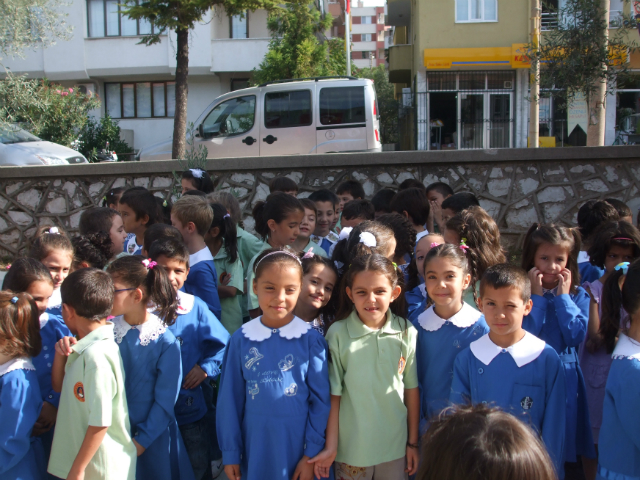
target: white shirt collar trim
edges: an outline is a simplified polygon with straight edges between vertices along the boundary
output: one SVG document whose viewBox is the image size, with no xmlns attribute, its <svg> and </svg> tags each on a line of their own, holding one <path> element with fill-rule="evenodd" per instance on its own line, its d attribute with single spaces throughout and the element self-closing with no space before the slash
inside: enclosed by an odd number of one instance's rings
<svg viewBox="0 0 640 480">
<path fill-rule="evenodd" d="M 539 357 L 545 347 L 545 342 L 531 334 L 526 332 L 524 337 L 517 343 L 505 349 L 502 348 L 493 343 L 488 334 L 475 341 L 470 344 L 470 349 L 474 356 L 484 364 L 489 365 L 495 357 L 505 350 L 510 354 L 519 368 L 530 363 Z"/>
<path fill-rule="evenodd" d="M 261 316 L 241 326 L 242 328 L 242 332 L 244 336 L 250 340 L 259 342 L 270 338 L 273 333 L 279 333 L 280 337 L 290 340 L 295 338 L 299 338 L 306 333 L 312 328 L 311 325 L 298 317 L 294 317 L 292 321 L 286 325 L 278 329 L 270 329 L 261 322 Z"/>
<path fill-rule="evenodd" d="M 416 239 L 415 243 L 417 244 L 418 241 L 425 236 L 429 235 L 429 231 L 425 228 L 423 231 L 416 234 Z"/>
<path fill-rule="evenodd" d="M 139 331 L 139 339 L 141 347 L 149 345 L 152 340 L 157 340 L 166 330 L 166 325 L 155 315 L 151 313 L 151 318 L 143 324 L 134 326 L 130 325 L 125 321 L 123 316 L 119 316 L 112 319 L 111 321 L 114 325 L 114 331 L 115 341 L 120 344 L 128 332 L 130 330 L 135 329 Z"/>
<path fill-rule="evenodd" d="M 615 348 L 612 355 L 612 359 L 633 359 L 640 360 L 640 344 L 634 341 L 624 334 L 620 334 L 619 339 Z"/>
<path fill-rule="evenodd" d="M 423 283 L 418 286 L 418 287 L 420 291 L 425 299 L 429 297 L 428 296 L 426 289 L 426 284 Z"/>
<path fill-rule="evenodd" d="M 190 267 L 192 268 L 195 265 L 203 261 L 213 261 L 214 259 L 208 247 L 204 247 L 204 248 L 197 252 L 189 256 Z"/>
<path fill-rule="evenodd" d="M 482 317 L 482 313 L 476 310 L 464 302 L 460 311 L 447 320 L 440 318 L 436 313 L 433 306 L 432 306 L 422 313 L 418 318 L 418 322 L 423 329 L 427 331 L 438 331 L 447 321 L 459 328 L 467 328 L 473 325 Z"/>
<path fill-rule="evenodd" d="M 30 358 L 26 357 L 17 357 L 8 361 L 0 366 L 0 377 L 12 371 L 20 369 L 27 370 L 36 370 Z"/>
<path fill-rule="evenodd" d="M 39 319 L 40 329 L 44 328 L 44 326 L 48 323 L 50 315 L 49 316 L 48 312 L 44 312 L 40 315 Z"/>
<path fill-rule="evenodd" d="M 580 251 L 577 258 L 577 263 L 582 263 L 589 262 L 590 260 L 590 258 L 587 252 L 585 251 Z"/>
<path fill-rule="evenodd" d="M 178 290 L 177 295 L 179 304 L 177 309 L 177 313 L 183 315 L 191 312 L 194 306 L 195 302 L 195 297 L 192 295 Z"/>
<path fill-rule="evenodd" d="M 57 289 L 54 289 L 52 296 L 49 299 L 47 306 L 47 308 L 54 308 L 62 305 L 61 297 L 60 288 Z"/>
</svg>

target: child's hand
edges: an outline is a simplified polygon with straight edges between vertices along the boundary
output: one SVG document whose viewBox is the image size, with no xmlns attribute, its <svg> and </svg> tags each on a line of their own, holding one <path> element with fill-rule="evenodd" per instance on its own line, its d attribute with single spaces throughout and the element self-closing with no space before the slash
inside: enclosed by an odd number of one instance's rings
<svg viewBox="0 0 640 480">
<path fill-rule="evenodd" d="M 54 425 L 56 420 L 57 414 L 57 408 L 48 402 L 43 402 L 43 407 L 42 407 L 40 415 L 35 424 L 32 432 L 32 436 L 38 436 L 50 430 Z"/>
<path fill-rule="evenodd" d="M 419 449 L 408 446 L 406 448 L 406 455 L 407 467 L 405 470 L 409 475 L 413 475 L 417 472 L 419 461 Z"/>
<path fill-rule="evenodd" d="M 230 274 L 226 272 L 222 272 L 220 276 L 220 280 L 219 280 L 221 285 L 226 286 L 230 283 L 232 277 L 231 274 Z"/>
<path fill-rule="evenodd" d="M 236 464 L 237 465 L 225 465 L 224 468 L 225 475 L 227 476 L 229 480 L 240 480 L 241 478 L 240 466 Z"/>
<path fill-rule="evenodd" d="M 138 456 L 142 455 L 145 451 L 146 449 L 137 442 L 137 440 L 133 439 L 133 442 L 136 448 L 137 452 L 137 456 Z"/>
<path fill-rule="evenodd" d="M 85 472 L 84 470 L 80 471 L 78 471 L 72 467 L 67 477 L 66 476 L 66 480 L 84 480 L 85 476 Z"/>
<path fill-rule="evenodd" d="M 531 293 L 541 296 L 543 295 L 542 278 L 543 274 L 538 268 L 534 267 L 528 272 L 528 274 L 531 284 Z"/>
<path fill-rule="evenodd" d="M 309 456 L 304 455 L 298 463 L 291 480 L 314 480 L 314 468 L 313 463 L 309 463 Z"/>
<path fill-rule="evenodd" d="M 55 349 L 56 353 L 64 356 L 68 356 L 74 351 L 70 348 L 77 343 L 77 339 L 74 337 L 66 336 L 59 340 L 55 345 Z"/>
<path fill-rule="evenodd" d="M 195 388 L 201 384 L 207 377 L 207 375 L 202 369 L 199 365 L 195 365 L 191 370 L 186 376 L 183 383 L 183 388 L 188 390 L 189 389 Z"/>
<path fill-rule="evenodd" d="M 435 201 L 430 201 L 430 215 L 435 223 L 440 229 L 442 232 L 444 229 L 442 223 L 443 223 L 442 216 L 442 206 Z"/>
<path fill-rule="evenodd" d="M 565 268 L 558 276 L 559 280 L 558 287 L 558 295 L 566 294 L 570 294 L 572 276 L 570 270 Z"/>
<path fill-rule="evenodd" d="M 317 455 L 311 459 L 309 459 L 307 463 L 314 464 L 314 471 L 315 477 L 320 478 L 328 478 L 329 476 L 330 468 L 334 461 L 338 451 L 327 449 L 326 448 Z"/>
</svg>

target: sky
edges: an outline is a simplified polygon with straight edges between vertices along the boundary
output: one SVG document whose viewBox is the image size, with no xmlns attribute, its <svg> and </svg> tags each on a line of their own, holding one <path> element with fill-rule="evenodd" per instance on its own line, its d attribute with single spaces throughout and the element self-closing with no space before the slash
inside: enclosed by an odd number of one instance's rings
<svg viewBox="0 0 640 480">
<path fill-rule="evenodd" d="M 385 0 L 363 0 L 363 4 L 368 7 L 373 6 L 383 6 L 387 3 L 386 2 Z M 357 0 L 352 4 L 353 7 Z"/>
</svg>

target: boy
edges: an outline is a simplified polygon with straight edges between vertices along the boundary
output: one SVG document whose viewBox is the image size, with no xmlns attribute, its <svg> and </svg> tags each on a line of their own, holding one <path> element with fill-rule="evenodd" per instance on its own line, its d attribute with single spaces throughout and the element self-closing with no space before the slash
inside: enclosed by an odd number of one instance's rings
<svg viewBox="0 0 640 480">
<path fill-rule="evenodd" d="M 444 223 L 442 219 L 442 202 L 453 195 L 454 193 L 453 189 L 447 184 L 442 182 L 436 182 L 427 186 L 426 191 L 431 208 L 427 227 L 430 231 L 440 233 L 444 232 Z"/>
<path fill-rule="evenodd" d="M 52 383 L 55 390 L 61 393 L 54 438 L 47 472 L 57 477 L 67 479 L 83 479 L 134 480 L 135 476 L 137 452 L 131 436 L 127 402 L 124 387 L 124 370 L 118 347 L 114 340 L 114 325 L 106 320 L 112 309 L 114 288 L 111 278 L 106 272 L 93 268 L 76 270 L 68 276 L 61 287 L 62 315 L 67 326 L 76 337 L 65 337 L 56 344 L 56 351 L 52 371 Z"/>
<path fill-rule="evenodd" d="M 291 246 L 295 250 L 307 253 L 311 248 L 314 254 L 320 256 L 327 257 L 328 255 L 326 251 L 316 243 L 310 240 L 310 238 L 314 231 L 316 226 L 317 210 L 314 202 L 306 198 L 304 199 L 299 199 L 304 208 L 304 216 L 300 226 L 300 232 L 296 240 Z"/>
<path fill-rule="evenodd" d="M 342 211 L 341 224 L 342 228 L 349 227 L 353 228 L 366 220 L 375 220 L 375 209 L 372 203 L 367 200 L 353 200 L 346 203 Z"/>
<path fill-rule="evenodd" d="M 313 234 L 310 239 L 318 244 L 327 252 L 331 255 L 332 247 L 336 244 L 339 239 L 338 235 L 331 231 L 334 222 L 337 218 L 336 209 L 339 203 L 338 197 L 332 192 L 326 189 L 322 189 L 312 193 L 308 198 L 315 203 L 317 211 L 316 226 Z"/>
<path fill-rule="evenodd" d="M 221 306 L 217 289 L 217 283 L 218 279 L 213 257 L 204 240 L 204 235 L 208 232 L 213 220 L 213 212 L 205 198 L 197 196 L 185 196 L 177 200 L 172 209 L 171 216 L 172 225 L 181 233 L 190 254 L 189 263 L 191 268 L 189 276 L 184 283 L 184 291 L 201 298 L 218 319 L 221 315 Z"/>
<path fill-rule="evenodd" d="M 373 197 L 371 201 L 374 206 L 376 218 L 383 214 L 392 213 L 390 205 L 392 200 L 396 193 L 394 190 L 385 188 L 378 191 Z"/>
<path fill-rule="evenodd" d="M 180 343 L 181 349 L 182 371 L 185 372 L 183 383 L 175 407 L 175 415 L 194 471 L 195 479 L 201 479 L 208 472 L 207 478 L 211 476 L 209 470 L 221 454 L 215 455 L 212 437 L 216 434 L 210 420 L 206 415 L 208 410 L 202 386 L 205 379 L 215 381 L 220 372 L 225 349 L 230 337 L 228 333 L 202 300 L 181 290 L 189 274 L 189 252 L 184 244 L 174 239 L 167 238 L 154 241 L 149 252 L 150 258 L 165 268 L 173 287 L 177 291 L 179 304 L 175 323 L 168 327 Z"/>
<path fill-rule="evenodd" d="M 564 370 L 560 360 L 554 349 L 522 328 L 523 319 L 532 309 L 530 281 L 525 271 L 509 264 L 499 264 L 489 268 L 482 277 L 478 304 L 490 329 L 489 333 L 473 342 L 456 357 L 450 399 L 454 404 L 473 403 L 487 403 L 494 404 L 531 425 L 540 435 L 556 467 L 559 477 L 563 479 L 566 398 Z"/>
<path fill-rule="evenodd" d="M 288 177 L 285 176 L 281 177 L 275 177 L 270 181 L 269 186 L 270 193 L 273 193 L 279 191 L 289 194 L 295 197 L 298 193 L 298 186 L 295 181 L 294 181 Z"/>
<path fill-rule="evenodd" d="M 398 192 L 393 198 L 390 206 L 392 211 L 398 213 L 408 219 L 411 223 L 416 233 L 416 241 L 429 233 L 426 228 L 426 224 L 430 213 L 430 206 L 424 189 L 412 187 Z"/>
<path fill-rule="evenodd" d="M 356 180 L 348 180 L 341 183 L 337 188 L 336 193 L 338 197 L 339 203 L 337 211 L 339 213 L 341 213 L 346 203 L 353 200 L 361 199 L 365 199 L 365 193 L 362 184 Z"/>
<path fill-rule="evenodd" d="M 403 181 L 402 181 L 398 187 L 398 191 L 407 190 L 405 189 L 412 188 L 419 188 L 426 191 L 424 184 L 418 180 L 414 178 L 409 178 Z"/>
<path fill-rule="evenodd" d="M 161 213 L 155 196 L 143 187 L 134 187 L 125 191 L 119 201 L 118 206 L 120 215 L 121 215 L 125 231 L 129 234 L 125 243 L 124 251 L 133 255 L 141 254 L 144 233 L 148 227 L 161 221 Z"/>
<path fill-rule="evenodd" d="M 151 248 L 151 245 L 157 240 L 172 239 L 183 243 L 184 240 L 180 231 L 171 225 L 163 224 L 154 224 L 146 230 L 144 237 L 142 252 L 142 256 L 147 257 Z"/>
<path fill-rule="evenodd" d="M 472 206 L 480 206 L 479 202 L 475 195 L 469 192 L 459 192 L 443 200 L 441 206 L 443 227 L 446 225 L 447 221 L 458 213 Z"/>
</svg>

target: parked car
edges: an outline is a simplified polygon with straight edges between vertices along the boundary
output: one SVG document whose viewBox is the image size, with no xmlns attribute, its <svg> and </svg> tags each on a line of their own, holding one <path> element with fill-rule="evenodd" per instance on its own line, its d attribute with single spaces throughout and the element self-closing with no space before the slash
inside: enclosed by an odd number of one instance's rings
<svg viewBox="0 0 640 480">
<path fill-rule="evenodd" d="M 87 159 L 80 153 L 65 146 L 43 140 L 32 134 L 16 126 L 0 126 L 0 166 L 56 165 L 62 165 L 88 163 Z"/>
<path fill-rule="evenodd" d="M 320 78 L 277 81 L 227 93 L 215 99 L 198 118 L 193 132 L 195 148 L 203 144 L 207 149 L 209 158 L 242 157 L 326 153 L 354 151 L 380 152 L 379 115 L 375 91 L 372 80 L 350 77 Z M 138 160 L 170 160 L 172 152 L 172 139 L 141 149 Z"/>
</svg>

